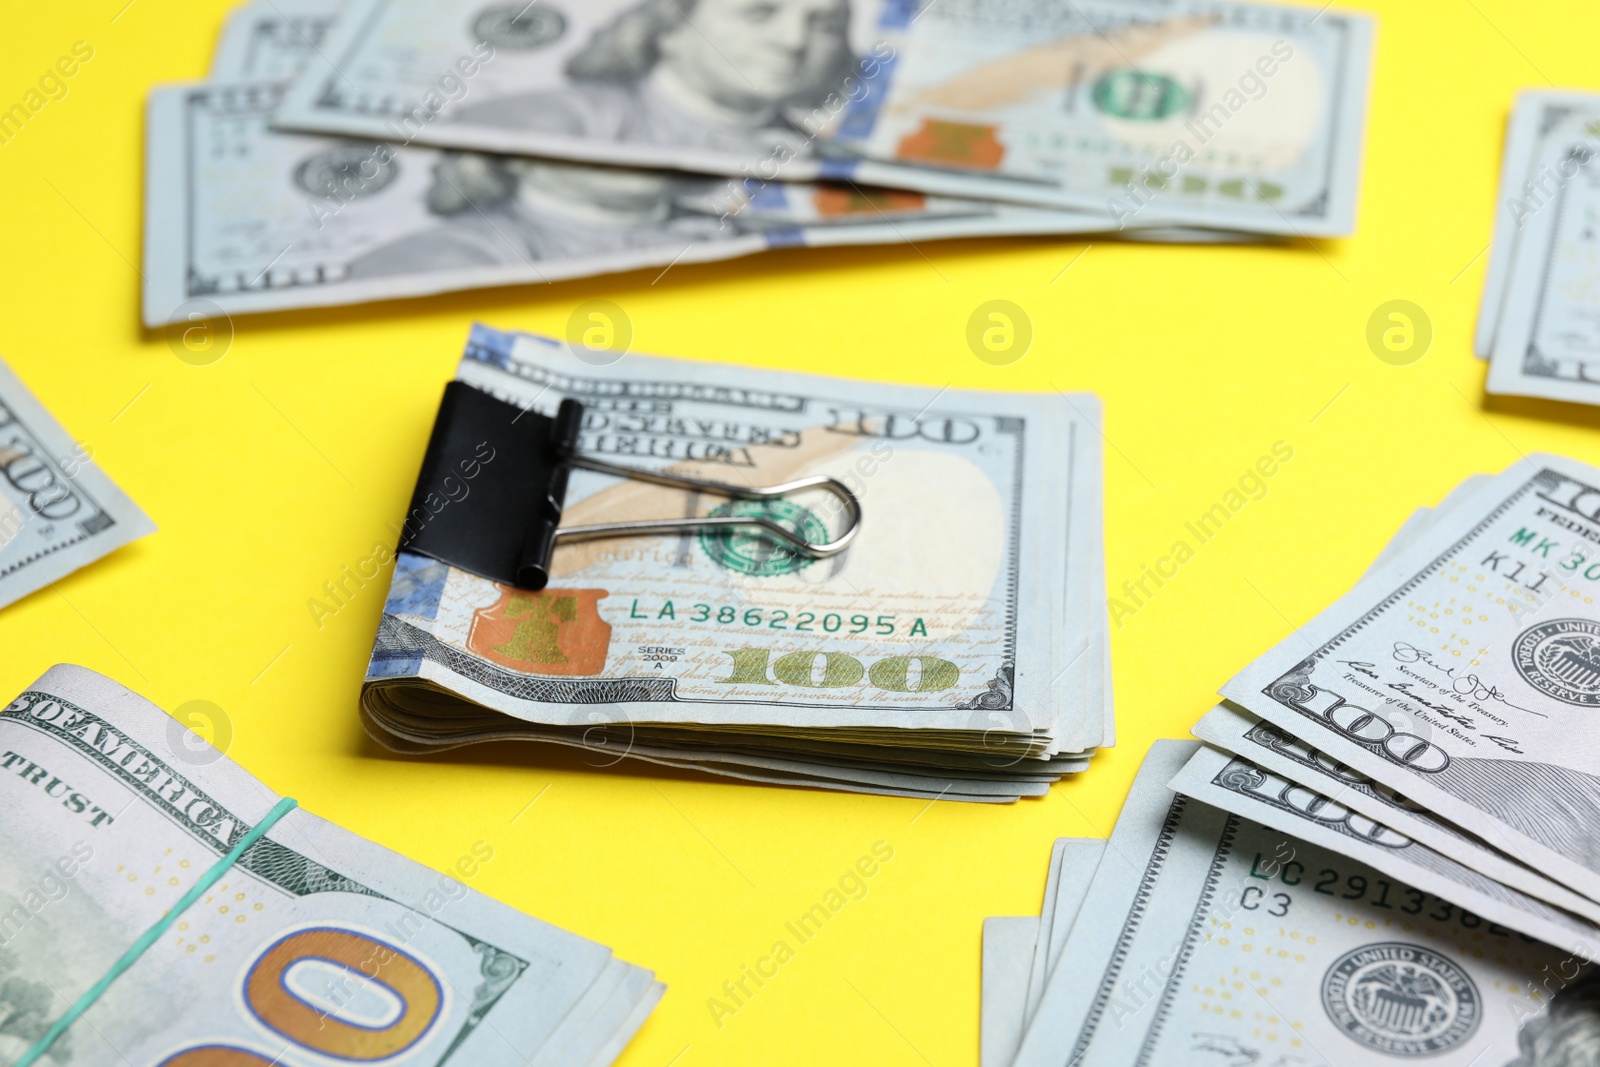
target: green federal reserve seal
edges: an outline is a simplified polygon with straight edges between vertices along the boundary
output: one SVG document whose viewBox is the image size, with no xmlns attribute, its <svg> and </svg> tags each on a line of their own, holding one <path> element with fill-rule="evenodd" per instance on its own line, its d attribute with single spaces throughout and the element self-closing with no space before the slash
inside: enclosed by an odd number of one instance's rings
<svg viewBox="0 0 1600 1067">
<path fill-rule="evenodd" d="M 761 577 L 790 574 L 816 562 L 796 554 L 787 547 L 753 528 L 702 531 L 699 536 L 702 547 L 711 559 L 725 569 L 742 574 Z M 711 518 L 734 517 L 766 518 L 790 530 L 810 543 L 826 542 L 830 536 L 824 523 L 809 510 L 787 499 L 775 498 L 770 500 L 735 500 L 714 509 L 706 516 Z"/>
</svg>

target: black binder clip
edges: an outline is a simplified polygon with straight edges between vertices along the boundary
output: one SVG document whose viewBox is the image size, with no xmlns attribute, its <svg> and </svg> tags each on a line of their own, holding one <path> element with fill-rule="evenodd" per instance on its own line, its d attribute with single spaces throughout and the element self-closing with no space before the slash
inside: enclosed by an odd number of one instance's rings
<svg viewBox="0 0 1600 1067">
<path fill-rule="evenodd" d="M 765 487 L 749 487 L 623 466 L 577 451 L 584 409 L 579 401 L 563 398 L 553 418 L 528 410 L 458 380 L 446 387 L 401 536 L 399 550 L 424 555 L 490 579 L 537 591 L 547 586 L 553 549 L 562 542 L 710 529 L 758 531 L 796 554 L 813 559 L 831 557 L 847 549 L 861 526 L 861 508 L 856 496 L 837 478 L 813 476 Z M 572 467 L 737 499 L 761 501 L 809 489 L 825 490 L 839 499 L 848 518 L 847 528 L 830 542 L 813 543 L 765 516 L 740 516 L 643 520 L 559 527 Z"/>
</svg>

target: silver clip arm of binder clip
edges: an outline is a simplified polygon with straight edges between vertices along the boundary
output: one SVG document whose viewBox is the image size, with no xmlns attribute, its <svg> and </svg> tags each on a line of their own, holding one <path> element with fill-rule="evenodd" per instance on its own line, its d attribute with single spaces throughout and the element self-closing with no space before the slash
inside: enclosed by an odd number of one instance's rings
<svg viewBox="0 0 1600 1067">
<path fill-rule="evenodd" d="M 670 487 L 693 490 L 736 499 L 755 500 L 772 499 L 812 488 L 829 492 L 841 502 L 849 520 L 847 528 L 832 541 L 819 544 L 811 542 L 765 517 L 718 517 L 640 520 L 557 528 L 554 536 L 555 544 L 620 536 L 677 533 L 687 530 L 722 529 L 758 529 L 802 556 L 813 559 L 831 557 L 845 550 L 855 538 L 861 525 L 861 507 L 855 495 L 839 480 L 826 476 L 812 476 L 765 487 L 749 487 L 696 478 L 672 475 L 612 463 L 577 453 L 566 458 L 568 465 L 611 475 Z"/>
</svg>

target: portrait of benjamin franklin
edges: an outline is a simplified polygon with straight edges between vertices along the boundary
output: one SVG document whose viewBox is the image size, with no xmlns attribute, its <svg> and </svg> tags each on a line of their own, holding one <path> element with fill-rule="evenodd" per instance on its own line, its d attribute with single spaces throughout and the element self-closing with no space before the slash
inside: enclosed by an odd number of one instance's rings
<svg viewBox="0 0 1600 1067">
<path fill-rule="evenodd" d="M 453 115 L 456 121 L 606 141 L 644 143 L 764 156 L 781 146 L 796 156 L 810 152 L 810 140 L 792 117 L 814 108 L 842 86 L 856 63 L 848 41 L 850 0 L 642 0 L 601 27 L 565 63 L 566 87 L 469 102 Z"/>
<path fill-rule="evenodd" d="M 1548 1011 L 1523 1023 L 1518 1032 L 1518 1056 L 1505 1067 L 1600 1067 L 1600 971 L 1592 971 L 1580 980 L 1558 991 L 1552 999 Z"/>
<path fill-rule="evenodd" d="M 737 236 L 739 231 L 694 208 L 697 198 L 720 181 L 659 172 L 463 152 L 444 152 L 436 164 L 426 203 L 429 213 L 441 219 L 439 226 L 409 234 L 362 255 L 350 264 L 350 277 L 357 278 L 586 257 L 635 249 L 682 245 Z"/>
</svg>

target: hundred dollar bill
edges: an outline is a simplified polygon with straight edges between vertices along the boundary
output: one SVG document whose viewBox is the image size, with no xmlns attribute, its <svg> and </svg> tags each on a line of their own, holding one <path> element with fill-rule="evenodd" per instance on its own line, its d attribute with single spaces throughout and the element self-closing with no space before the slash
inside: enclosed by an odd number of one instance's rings
<svg viewBox="0 0 1600 1067">
<path fill-rule="evenodd" d="M 1547 136 L 1570 134 L 1566 121 L 1578 113 L 1600 118 L 1600 94 L 1547 90 L 1520 91 L 1508 119 L 1496 197 L 1494 219 L 1483 290 L 1474 337 L 1474 354 L 1486 360 L 1491 354 L 1516 251 L 1527 222 L 1534 213 L 1544 208 L 1564 181 L 1561 175 L 1546 166 Z"/>
<path fill-rule="evenodd" d="M 650 972 L 617 961 L 605 948 L 496 903 L 463 883 L 496 855 L 492 840 L 468 843 L 447 876 L 431 871 L 299 808 L 274 823 L 49 1046 L 40 1064 L 226 1064 L 313 1067 L 335 1061 L 401 1064 L 608 1064 L 662 994 Z M 155 706 L 99 674 L 58 665 L 0 712 L 0 860 L 0 991 L 0 1062 L 15 1062 L 278 803 L 277 795 Z"/>
<path fill-rule="evenodd" d="M 237 8 L 229 18 L 212 61 L 210 81 L 286 81 L 300 72 L 308 57 L 315 54 L 325 33 L 337 17 L 336 5 L 320 0 L 261 0 Z M 1146 242 L 1211 244 L 1262 241 L 1266 236 L 1216 227 L 1177 226 L 1141 223 L 1123 230 L 1122 239 Z M 1062 210 L 1034 214 L 1005 212 L 1012 226 L 1026 232 L 1077 233 L 1087 224 Z M 872 189 L 862 195 L 876 197 L 887 221 L 901 222 L 911 205 L 928 200 L 902 191 L 891 199 L 885 190 Z M 782 190 L 765 195 L 759 209 L 745 204 L 749 194 L 759 191 L 764 183 L 753 183 L 743 196 L 734 196 L 731 202 L 747 211 L 767 210 L 782 202 Z M 998 214 L 991 204 L 979 213 L 992 217 Z M 411 144 L 410 139 L 401 139 L 399 145 Z"/>
<path fill-rule="evenodd" d="M 475 327 L 457 378 L 526 407 L 547 411 L 569 395 L 588 406 L 579 451 L 715 479 L 767 485 L 814 473 L 838 476 L 859 496 L 865 513 L 859 535 L 845 555 L 813 562 L 779 553 L 760 540 L 713 534 L 587 542 L 557 548 L 549 591 L 532 595 L 407 552 L 399 555 L 362 699 L 368 727 L 384 743 L 411 750 L 512 736 L 584 745 L 604 737 L 618 754 L 774 781 L 809 775 L 916 793 L 1005 797 L 1038 791 L 1068 768 L 1054 762 L 1105 742 L 1103 692 L 1062 668 L 1058 648 L 1086 661 L 1104 638 L 1104 607 L 1084 589 L 1100 557 L 1099 530 L 1084 531 L 1067 506 L 1086 507 L 1098 491 L 1098 435 L 1082 432 L 1084 413 L 1099 418 L 1095 398 L 931 390 L 629 355 L 612 367 L 594 367 L 559 341 Z M 576 469 L 568 488 L 565 525 L 675 515 L 768 513 L 816 538 L 829 535 L 830 512 L 803 496 L 768 505 L 723 502 Z"/>
<path fill-rule="evenodd" d="M 1542 875 L 1414 803 L 1391 788 L 1375 782 L 1271 724 L 1222 703 L 1192 728 L 1196 736 L 1302 788 L 1293 799 L 1313 806 L 1312 794 L 1324 796 L 1333 802 L 1327 818 L 1337 821 L 1345 816 L 1336 809 L 1347 809 L 1389 828 L 1500 883 L 1600 924 L 1600 904 Z"/>
<path fill-rule="evenodd" d="M 1462 862 L 1474 858 L 1469 854 L 1447 855 L 1294 780 L 1277 775 L 1231 753 L 1203 745 L 1169 784 L 1175 791 L 1243 817 L 1250 818 L 1369 865 L 1420 890 L 1431 892 L 1486 923 L 1497 924 L 1564 948 L 1590 961 L 1600 960 L 1600 927 L 1595 926 L 1593 903 L 1578 898 L 1585 916 L 1573 915 L 1501 883 Z"/>
<path fill-rule="evenodd" d="M 1600 301 L 1595 294 L 1600 275 L 1594 222 L 1600 206 L 1600 97 L 1590 97 L 1584 107 L 1565 100 L 1540 102 L 1538 150 L 1526 184 L 1532 187 L 1508 205 L 1518 224 L 1511 247 L 1495 329 L 1487 387 L 1491 394 L 1531 396 L 1579 403 L 1600 404 Z"/>
<path fill-rule="evenodd" d="M 139 507 L 93 464 L 91 448 L 73 440 L 6 365 L 0 361 L 0 607 L 5 606 L 154 531 L 155 526 Z"/>
<path fill-rule="evenodd" d="M 1105 229 L 1105 220 L 1080 213 L 1009 206 L 844 183 L 798 184 L 724 179 L 283 133 L 267 124 L 283 86 L 274 82 L 246 81 L 164 88 L 153 91 L 149 100 L 143 317 L 152 326 L 199 317 L 351 303 L 498 285 L 539 283 L 649 267 L 661 274 L 680 264 L 721 260 L 784 247 L 903 243 L 977 235 L 1086 233 Z"/>
<path fill-rule="evenodd" d="M 1185 742 L 1156 742 L 1120 818 L 1065 951 L 1074 966 L 1058 968 L 1016 1061 L 1019 1067 L 1183 1064 L 1198 1067 L 1329 1067 L 1426 1062 L 1454 1067 L 1577 1063 L 1590 1054 L 1600 1024 L 1591 969 L 1581 958 L 1482 919 L 1334 851 L 1156 787 L 1199 747 Z"/>
<path fill-rule="evenodd" d="M 1600 905 L 1526 867 L 1407 799 L 1391 788 L 1375 782 L 1279 728 L 1224 702 L 1211 710 L 1192 728 L 1196 737 L 1386 825 L 1506 885 L 1600 923 Z M 1465 495 L 1488 479 L 1480 474 L 1467 479 L 1447 496 L 1437 509 L 1423 508 L 1411 517 L 1382 552 L 1372 568 L 1377 569 Z"/>
<path fill-rule="evenodd" d="M 1163 822 L 1169 815 L 1175 799 L 1165 784 L 1199 745 L 1193 742 L 1157 741 L 1146 756 L 1072 922 L 1061 956 L 1066 965 L 1052 970 L 1013 1063 L 1077 1063 L 1089 1048 L 1098 1013 L 1103 1013 L 1108 983 L 1114 980 L 1123 937 L 1131 935 L 1136 915 L 1153 908 L 1157 914 L 1179 914 L 1150 894 L 1146 875 L 1147 859 L 1155 860 Z M 1224 816 L 1204 807 L 1196 819 L 1215 832 Z M 1169 840 L 1169 849 L 1184 846 Z"/>
<path fill-rule="evenodd" d="M 1090 0 L 1057 6 L 1019 0 L 775 0 L 756 9 L 738 0 L 702 0 L 691 7 L 653 0 L 544 0 L 519 6 L 474 0 L 356 0 L 302 73 L 276 117 L 289 128 L 612 163 L 806 180 L 838 177 L 947 195 L 1003 199 L 1093 212 L 1106 224 L 1180 223 L 1284 234 L 1339 234 L 1352 229 L 1372 37 L 1371 18 L 1346 12 L 1248 3 L 1173 4 L 1136 0 Z"/>
<path fill-rule="evenodd" d="M 1600 615 L 1594 603 L 1600 576 L 1600 471 L 1569 459 L 1537 455 L 1520 462 L 1458 501 L 1402 551 L 1357 584 L 1349 593 L 1223 687 L 1224 697 L 1486 842 L 1489 846 L 1591 898 L 1600 892 L 1600 855 L 1591 845 L 1600 810 L 1600 755 L 1587 742 L 1590 709 L 1600 705 Z"/>
</svg>

